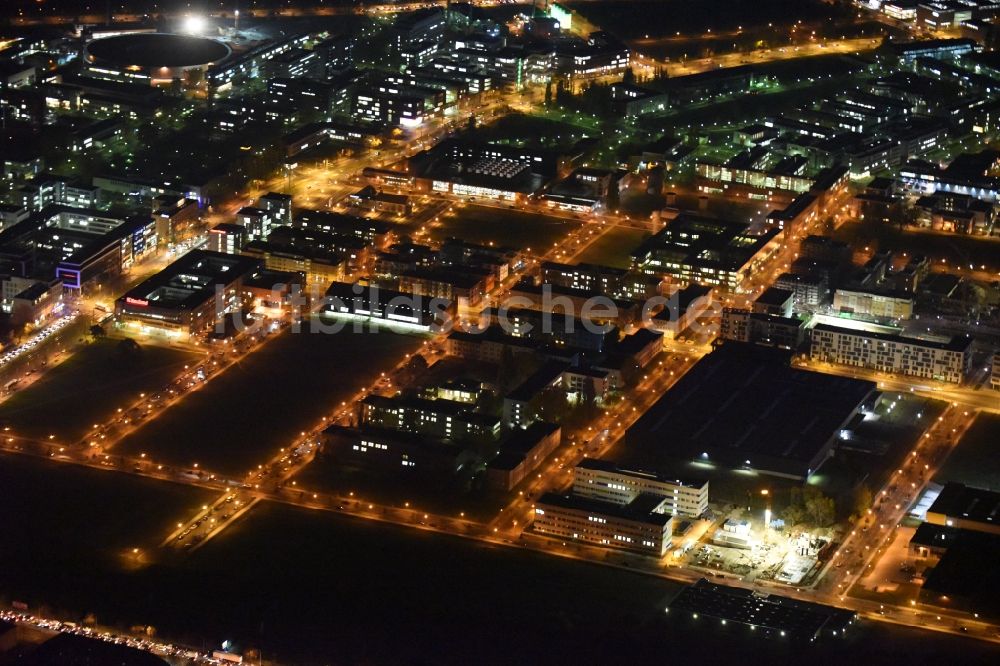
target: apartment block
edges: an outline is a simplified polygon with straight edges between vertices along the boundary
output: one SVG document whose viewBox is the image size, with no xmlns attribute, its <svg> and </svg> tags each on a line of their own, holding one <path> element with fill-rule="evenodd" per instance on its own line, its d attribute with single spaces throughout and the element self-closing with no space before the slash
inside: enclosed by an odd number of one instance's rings
<svg viewBox="0 0 1000 666">
<path fill-rule="evenodd" d="M 814 361 L 864 368 L 879 372 L 904 375 L 957 384 L 962 382 L 970 367 L 972 340 L 957 336 L 946 342 L 931 341 L 897 335 L 842 328 L 820 323 L 813 329 L 810 356 Z"/>
</svg>

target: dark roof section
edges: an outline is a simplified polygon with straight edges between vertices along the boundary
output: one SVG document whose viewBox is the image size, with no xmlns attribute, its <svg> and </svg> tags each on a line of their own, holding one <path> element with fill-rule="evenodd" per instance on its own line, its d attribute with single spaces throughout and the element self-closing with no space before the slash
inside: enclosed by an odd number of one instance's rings
<svg viewBox="0 0 1000 666">
<path fill-rule="evenodd" d="M 683 590 L 669 605 L 670 611 L 686 611 L 691 613 L 740 623 L 752 627 L 765 635 L 769 634 L 788 635 L 795 638 L 809 640 L 829 632 L 840 634 L 851 624 L 856 616 L 855 612 L 830 606 L 797 600 L 773 593 L 767 594 L 745 589 L 716 584 L 703 578 Z"/>
<path fill-rule="evenodd" d="M 805 477 L 818 468 L 831 441 L 876 389 L 876 383 L 790 368 L 785 353 L 734 343 L 723 346 L 704 357 L 641 417 L 625 434 L 631 448 L 641 450 L 645 464 L 657 467 L 666 459 L 690 460 L 707 456 L 708 461 L 736 468 L 748 467 L 762 471 Z"/>
<path fill-rule="evenodd" d="M 538 505 L 547 505 L 592 513 L 596 515 L 603 515 L 641 522 L 662 527 L 672 519 L 672 513 L 655 513 L 651 512 L 664 501 L 664 497 L 647 493 L 642 493 L 626 506 L 570 495 L 561 495 L 554 493 L 545 493 L 538 500 Z"/>
<path fill-rule="evenodd" d="M 935 603 L 940 595 L 959 602 L 969 610 L 994 614 L 1000 612 L 1000 568 L 993 565 L 1000 559 L 1000 535 L 970 530 L 961 529 L 936 565 L 928 572 L 920 596 Z"/>
<path fill-rule="evenodd" d="M 937 498 L 928 510 L 930 512 L 977 522 L 1000 525 L 1000 493 L 989 490 L 971 487 L 955 482 L 946 484 Z"/>
<path fill-rule="evenodd" d="M 191 36 L 160 33 L 140 33 L 114 36 L 90 42 L 86 48 L 87 53 L 98 60 L 116 63 L 121 66 L 162 67 L 184 67 L 205 65 L 220 61 L 229 56 L 231 52 L 230 48 L 223 43 L 210 39 Z"/>
</svg>

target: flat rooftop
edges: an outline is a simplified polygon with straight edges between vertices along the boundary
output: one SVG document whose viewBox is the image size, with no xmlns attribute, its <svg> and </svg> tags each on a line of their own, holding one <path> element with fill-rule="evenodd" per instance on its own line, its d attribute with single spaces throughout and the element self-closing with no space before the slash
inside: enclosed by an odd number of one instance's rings
<svg viewBox="0 0 1000 666">
<path fill-rule="evenodd" d="M 633 260 L 641 264 L 655 259 L 662 263 L 736 270 L 746 264 L 760 249 L 781 232 L 777 229 L 771 229 L 759 234 L 752 234 L 747 223 L 711 218 L 683 212 L 659 232 L 642 242 L 632 253 Z"/>
<path fill-rule="evenodd" d="M 985 523 L 1000 524 L 1000 493 L 985 489 L 970 487 L 960 483 L 953 482 L 946 484 L 928 511 L 934 513 Z"/>
<path fill-rule="evenodd" d="M 776 594 L 764 594 L 751 590 L 716 584 L 703 578 L 684 589 L 669 605 L 670 611 L 683 611 L 747 625 L 766 634 L 776 634 L 808 640 L 828 632 L 842 633 L 853 621 L 856 614 L 852 611 L 825 605 L 802 601 Z"/>
<path fill-rule="evenodd" d="M 814 327 L 814 331 L 824 331 L 836 333 L 849 333 L 863 335 L 874 340 L 889 343 L 898 343 L 918 345 L 928 348 L 946 351 L 961 352 L 969 348 L 972 344 L 972 339 L 960 336 L 954 336 L 949 340 L 945 341 L 935 340 L 930 340 L 914 337 L 874 331 L 859 331 L 846 327 L 821 323 Z"/>
<path fill-rule="evenodd" d="M 261 262 L 255 258 L 198 250 L 193 250 L 129 291 L 123 298 L 128 302 L 143 301 L 149 306 L 170 309 L 193 309 L 215 296 L 216 285 L 226 285 L 260 267 Z"/>
<path fill-rule="evenodd" d="M 729 343 L 704 357 L 641 417 L 626 433 L 626 445 L 640 454 L 645 464 L 659 468 L 670 460 L 692 460 L 735 468 L 743 468 L 804 478 L 814 472 L 823 461 L 831 442 L 876 390 L 876 383 L 790 368 L 788 354 L 746 345 Z"/>
<path fill-rule="evenodd" d="M 995 615 L 1000 611 L 1000 570 L 994 565 L 1000 558 L 1000 535 L 972 530 L 959 529 L 938 563 L 927 575 L 921 594 L 924 599 L 932 603 L 943 601 L 951 605 L 957 602 L 973 611 Z"/>
<path fill-rule="evenodd" d="M 586 512 L 591 514 L 608 516 L 640 522 L 661 527 L 666 525 L 672 518 L 672 513 L 654 513 L 655 509 L 665 501 L 663 497 L 646 493 L 642 493 L 628 505 L 622 505 L 569 495 L 562 495 L 554 493 L 544 493 L 537 501 L 538 506 L 545 505 Z"/>
<path fill-rule="evenodd" d="M 777 307 L 783 306 L 787 301 L 793 297 L 794 292 L 773 286 L 768 288 L 754 301 L 759 304 Z"/>
<path fill-rule="evenodd" d="M 652 471 L 622 467 L 610 460 L 585 458 L 576 466 L 579 468 L 616 473 L 675 485 L 683 487 L 700 488 L 704 487 L 709 481 L 703 479 L 685 478 L 677 478 Z"/>
</svg>

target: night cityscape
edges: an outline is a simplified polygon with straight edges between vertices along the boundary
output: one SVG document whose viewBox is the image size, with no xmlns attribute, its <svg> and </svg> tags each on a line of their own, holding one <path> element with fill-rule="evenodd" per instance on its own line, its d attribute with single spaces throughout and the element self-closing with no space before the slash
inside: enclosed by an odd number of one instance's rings
<svg viewBox="0 0 1000 666">
<path fill-rule="evenodd" d="M 0 665 L 665 663 L 1000 664 L 1000 0 L 5 0 L 0 10 Z"/>
</svg>

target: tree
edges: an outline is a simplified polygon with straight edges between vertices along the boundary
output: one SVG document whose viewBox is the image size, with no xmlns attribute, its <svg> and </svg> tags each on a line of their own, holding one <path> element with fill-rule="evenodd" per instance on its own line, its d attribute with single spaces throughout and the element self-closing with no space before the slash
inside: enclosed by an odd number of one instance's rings
<svg viewBox="0 0 1000 666">
<path fill-rule="evenodd" d="M 551 107 L 553 103 L 553 86 L 551 80 L 546 83 L 544 103 L 545 107 Z"/>
<path fill-rule="evenodd" d="M 781 512 L 781 516 L 788 525 L 793 526 L 802 522 L 805 516 L 805 512 L 802 506 L 793 505 L 789 505 Z"/>
<path fill-rule="evenodd" d="M 95 324 L 90 327 L 89 332 L 92 338 L 96 340 L 97 339 L 105 337 L 106 333 L 104 328 L 102 326 Z"/>
<path fill-rule="evenodd" d="M 821 527 L 827 527 L 833 524 L 836 516 L 834 499 L 826 496 L 820 491 L 814 487 L 810 486 L 804 486 L 802 491 L 803 505 L 806 514 L 814 525 Z"/>
<path fill-rule="evenodd" d="M 116 346 L 116 352 L 121 358 L 131 360 L 137 358 L 141 353 L 141 348 L 135 340 L 131 338 L 123 338 Z"/>
<path fill-rule="evenodd" d="M 636 76 L 634 70 L 630 67 L 623 73 L 622 83 L 632 85 L 636 84 Z"/>
<path fill-rule="evenodd" d="M 560 79 L 557 83 L 555 94 L 555 102 L 556 106 L 565 106 L 570 100 L 571 102 L 573 96 L 571 92 L 564 81 Z"/>
<path fill-rule="evenodd" d="M 862 484 L 854 493 L 853 502 L 853 511 L 856 516 L 862 516 L 872 507 L 873 499 L 872 492 L 866 484 Z"/>
<path fill-rule="evenodd" d="M 529 411 L 541 419 L 549 422 L 562 423 L 570 412 L 570 406 L 565 393 L 561 388 L 551 387 L 540 392 L 532 398 L 529 404 Z"/>
</svg>

